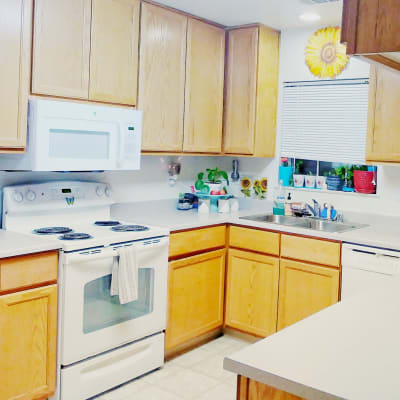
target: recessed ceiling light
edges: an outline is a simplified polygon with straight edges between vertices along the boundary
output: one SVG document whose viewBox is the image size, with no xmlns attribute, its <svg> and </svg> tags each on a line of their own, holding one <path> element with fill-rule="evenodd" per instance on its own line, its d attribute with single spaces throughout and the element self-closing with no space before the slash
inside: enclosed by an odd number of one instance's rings
<svg viewBox="0 0 400 400">
<path fill-rule="evenodd" d="M 317 21 L 321 19 L 320 15 L 315 13 L 309 12 L 307 12 L 302 14 L 298 17 L 303 21 L 308 22 L 313 22 Z"/>
</svg>

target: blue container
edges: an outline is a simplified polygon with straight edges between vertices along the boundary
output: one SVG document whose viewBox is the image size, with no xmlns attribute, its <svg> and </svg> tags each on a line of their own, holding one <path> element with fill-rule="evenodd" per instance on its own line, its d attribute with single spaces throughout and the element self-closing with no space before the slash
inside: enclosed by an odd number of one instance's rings
<svg viewBox="0 0 400 400">
<path fill-rule="evenodd" d="M 279 169 L 279 181 L 282 181 L 282 185 L 286 187 L 290 186 L 290 182 L 293 174 L 293 167 L 287 166 L 280 166 Z"/>
</svg>

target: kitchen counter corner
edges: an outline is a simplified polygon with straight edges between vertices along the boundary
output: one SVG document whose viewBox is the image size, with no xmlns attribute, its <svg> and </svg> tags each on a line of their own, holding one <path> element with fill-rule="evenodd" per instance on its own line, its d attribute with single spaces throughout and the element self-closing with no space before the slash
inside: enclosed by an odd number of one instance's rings
<svg viewBox="0 0 400 400">
<path fill-rule="evenodd" d="M 37 238 L 32 235 L 23 234 L 10 231 L 0 230 L 0 258 L 6 258 L 23 255 L 48 251 L 53 250 L 57 250 L 62 247 L 56 241 L 52 240 L 46 241 L 41 238 Z"/>
</svg>

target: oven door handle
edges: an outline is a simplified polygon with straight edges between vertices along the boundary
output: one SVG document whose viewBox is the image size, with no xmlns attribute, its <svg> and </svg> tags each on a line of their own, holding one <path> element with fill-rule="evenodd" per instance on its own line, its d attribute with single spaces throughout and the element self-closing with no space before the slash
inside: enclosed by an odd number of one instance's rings
<svg viewBox="0 0 400 400">
<path fill-rule="evenodd" d="M 123 245 L 111 248 L 107 248 L 103 250 L 89 250 L 82 252 L 65 254 L 64 264 L 77 264 L 90 262 L 101 259 L 117 257 L 118 255 L 118 247 L 124 247 Z M 164 238 L 155 243 L 153 242 L 145 242 L 135 243 L 125 246 L 127 247 L 134 246 L 139 254 L 143 252 L 152 251 L 168 246 L 169 242 L 168 238 L 164 239 Z"/>
</svg>

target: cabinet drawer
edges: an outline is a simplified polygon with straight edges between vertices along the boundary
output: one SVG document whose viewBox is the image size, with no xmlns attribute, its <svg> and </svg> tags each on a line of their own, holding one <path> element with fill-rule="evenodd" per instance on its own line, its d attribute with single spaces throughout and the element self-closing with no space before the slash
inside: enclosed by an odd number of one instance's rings
<svg viewBox="0 0 400 400">
<path fill-rule="evenodd" d="M 282 235 L 281 242 L 281 257 L 302 260 L 320 264 L 338 267 L 340 266 L 340 243 L 302 237 L 289 235 Z"/>
<path fill-rule="evenodd" d="M 279 238 L 280 234 L 272 232 L 240 227 L 234 226 L 230 226 L 229 243 L 230 246 L 275 255 L 279 255 L 279 245 L 280 241 Z"/>
<path fill-rule="evenodd" d="M 16 257 L 0 260 L 0 291 L 7 291 L 13 289 L 35 285 L 42 283 L 55 281 L 57 280 L 58 260 L 58 252 L 50 252 L 46 253 L 41 253 L 24 256 Z"/>
<path fill-rule="evenodd" d="M 226 236 L 226 228 L 224 224 L 223 226 L 219 226 L 175 233 L 170 234 L 170 239 L 169 256 L 172 257 L 196 252 L 209 249 L 221 247 L 225 246 Z"/>
</svg>

